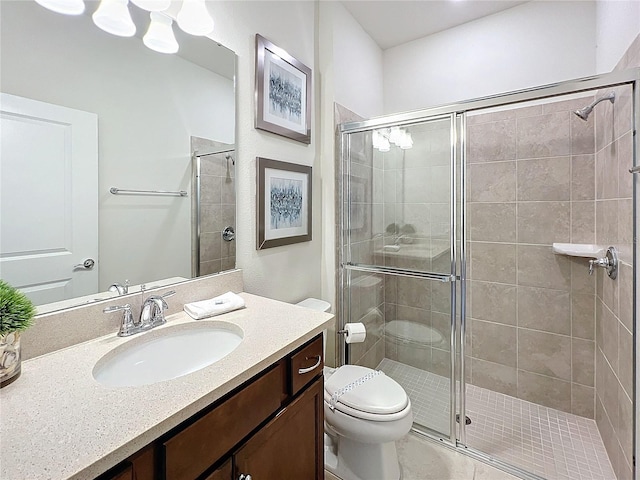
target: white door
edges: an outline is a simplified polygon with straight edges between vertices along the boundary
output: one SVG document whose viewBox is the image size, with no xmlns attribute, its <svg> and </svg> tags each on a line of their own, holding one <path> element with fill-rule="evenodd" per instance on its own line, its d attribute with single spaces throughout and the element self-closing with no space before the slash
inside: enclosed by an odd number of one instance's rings
<svg viewBox="0 0 640 480">
<path fill-rule="evenodd" d="M 0 93 L 0 278 L 22 290 L 38 305 L 98 292 L 98 162 L 97 115 L 12 95 Z M 96 263 L 91 269 L 80 265 L 90 258 Z"/>
</svg>

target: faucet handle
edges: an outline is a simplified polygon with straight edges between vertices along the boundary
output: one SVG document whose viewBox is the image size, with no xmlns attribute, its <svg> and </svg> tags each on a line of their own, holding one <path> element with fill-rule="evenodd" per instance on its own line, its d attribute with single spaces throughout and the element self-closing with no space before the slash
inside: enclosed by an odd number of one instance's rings
<svg viewBox="0 0 640 480">
<path fill-rule="evenodd" d="M 123 315 L 118 335 L 122 337 L 133 335 L 135 333 L 135 326 L 130 304 L 126 304 L 121 306 L 110 306 L 103 309 L 103 313 L 110 313 L 116 311 L 123 311 Z"/>
</svg>

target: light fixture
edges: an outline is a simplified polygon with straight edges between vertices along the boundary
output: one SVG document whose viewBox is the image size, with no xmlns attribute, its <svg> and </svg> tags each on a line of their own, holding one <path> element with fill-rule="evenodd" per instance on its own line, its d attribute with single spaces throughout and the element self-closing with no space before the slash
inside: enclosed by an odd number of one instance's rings
<svg viewBox="0 0 640 480">
<path fill-rule="evenodd" d="M 177 0 L 101 0 L 98 7 L 92 16 L 93 23 L 105 32 L 118 36 L 125 37 L 135 36 L 136 26 L 133 22 L 129 8 L 129 2 L 142 9 L 150 12 L 151 21 L 147 31 L 143 38 L 143 42 L 148 48 L 161 53 L 176 53 L 179 49 L 172 27 L 173 19 L 168 15 L 160 12 L 171 8 L 171 2 Z M 203 36 L 213 32 L 214 22 L 206 7 L 205 0 L 182 0 L 182 5 L 175 19 L 182 30 L 189 34 L 197 36 Z M 85 9 L 84 0 L 35 0 L 38 4 L 54 12 L 71 15 L 81 15 Z"/>
<path fill-rule="evenodd" d="M 373 147 L 377 149 L 381 152 L 389 152 L 392 144 L 404 150 L 412 148 L 413 144 L 413 140 L 409 132 L 399 127 L 391 127 L 372 131 L 372 141 Z"/>
<path fill-rule="evenodd" d="M 83 13 L 85 9 L 84 0 L 36 0 L 37 3 L 46 8 L 57 13 L 69 15 L 79 15 Z"/>
<path fill-rule="evenodd" d="M 404 150 L 412 148 L 413 144 L 413 142 L 412 137 L 410 133 L 405 131 L 398 145 L 400 148 Z"/>
<path fill-rule="evenodd" d="M 128 0 L 101 0 L 99 7 L 92 16 L 94 23 L 100 28 L 108 33 L 118 36 L 126 37 L 130 37 L 134 35 L 136 31 L 136 27 L 132 20 L 128 7 Z"/>
<path fill-rule="evenodd" d="M 183 0 L 182 6 L 177 16 L 177 22 L 180 28 L 186 33 L 197 36 L 203 36 L 212 32 L 214 28 L 214 22 L 209 14 L 205 4 L 205 0 Z"/>
<path fill-rule="evenodd" d="M 380 144 L 378 148 L 380 152 L 386 152 L 390 151 L 390 143 L 386 137 L 385 136 L 381 136 Z"/>
<path fill-rule="evenodd" d="M 173 20 L 169 16 L 156 12 L 150 12 L 151 22 L 147 31 L 143 38 L 143 43 L 149 48 L 157 52 L 170 54 L 178 52 L 179 46 L 174 35 L 172 27 Z"/>
<path fill-rule="evenodd" d="M 171 4 L 171 0 L 131 0 L 131 2 L 140 8 L 144 10 L 151 11 L 163 11 L 169 8 L 170 4 Z"/>
</svg>

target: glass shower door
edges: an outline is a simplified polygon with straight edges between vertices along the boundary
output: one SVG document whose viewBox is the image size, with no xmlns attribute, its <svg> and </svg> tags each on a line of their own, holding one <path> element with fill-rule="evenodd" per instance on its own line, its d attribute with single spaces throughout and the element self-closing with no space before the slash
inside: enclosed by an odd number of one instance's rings
<svg viewBox="0 0 640 480">
<path fill-rule="evenodd" d="M 455 167 L 456 163 L 454 115 L 429 118 L 417 123 L 377 125 L 343 133 L 343 240 L 342 256 L 343 314 L 344 322 L 363 322 L 368 330 L 365 343 L 347 345 L 346 362 L 380 369 L 403 386 L 412 401 L 415 424 L 455 443 L 454 394 L 452 345 L 454 339 L 456 255 L 455 213 L 456 208 Z"/>
</svg>

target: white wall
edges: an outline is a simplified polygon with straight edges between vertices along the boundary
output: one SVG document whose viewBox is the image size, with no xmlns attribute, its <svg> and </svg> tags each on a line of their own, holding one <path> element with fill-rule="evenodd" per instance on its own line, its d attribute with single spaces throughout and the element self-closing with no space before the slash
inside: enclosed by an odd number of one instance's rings
<svg viewBox="0 0 640 480">
<path fill-rule="evenodd" d="M 207 4 L 217 26 L 211 37 L 235 51 L 238 56 L 238 73 L 236 84 L 238 98 L 237 111 L 237 159 L 236 163 L 237 185 L 237 265 L 244 270 L 245 289 L 249 292 L 289 302 L 300 300 L 308 296 L 320 297 L 320 267 L 322 226 L 321 167 L 315 162 L 319 130 L 314 118 L 312 122 L 312 145 L 307 145 L 265 132 L 254 129 L 255 34 L 259 33 L 314 70 L 313 112 L 315 116 L 318 80 L 315 64 L 315 2 L 261 1 L 215 1 Z M 313 241 L 258 251 L 256 249 L 256 156 L 313 166 Z"/>
<path fill-rule="evenodd" d="M 331 21 L 333 28 L 333 79 L 335 94 L 335 101 L 361 116 L 367 118 L 383 115 L 383 52 L 380 48 L 340 2 L 329 2 L 332 9 Z"/>
<path fill-rule="evenodd" d="M 530 2 L 505 11 L 384 51 L 384 113 L 393 113 L 418 109 L 591 75 L 595 73 L 595 2 L 558 2 Z"/>
<path fill-rule="evenodd" d="M 612 71 L 633 41 L 640 33 L 640 2 L 636 0 L 601 1 L 597 1 L 596 16 L 596 73 L 607 73 Z"/>
<path fill-rule="evenodd" d="M 336 226 L 335 222 L 336 208 L 336 186 L 334 101 L 366 118 L 381 115 L 383 111 L 383 53 L 376 43 L 363 29 L 340 2 L 318 2 L 318 67 L 321 79 L 321 97 L 320 101 L 322 138 L 320 153 L 323 176 L 323 222 L 322 277 L 322 298 L 335 305 Z"/>
<path fill-rule="evenodd" d="M 68 17 L 51 12 L 32 2 L 12 2 L 2 1 L 2 91 L 76 109 L 97 113 L 99 126 L 99 232 L 100 286 L 103 291 L 110 283 L 128 280 L 135 284 L 176 276 L 191 277 L 191 198 L 114 196 L 107 192 L 110 187 L 161 190 L 191 190 L 190 135 L 199 136 L 227 143 L 234 143 L 234 102 L 233 82 L 175 56 L 162 55 L 146 49 L 139 38 L 121 38 L 106 34 L 94 26 L 88 16 Z"/>
</svg>

